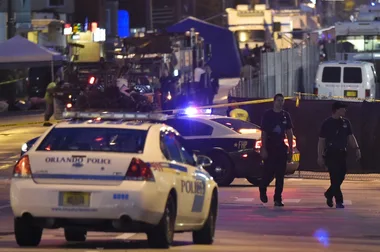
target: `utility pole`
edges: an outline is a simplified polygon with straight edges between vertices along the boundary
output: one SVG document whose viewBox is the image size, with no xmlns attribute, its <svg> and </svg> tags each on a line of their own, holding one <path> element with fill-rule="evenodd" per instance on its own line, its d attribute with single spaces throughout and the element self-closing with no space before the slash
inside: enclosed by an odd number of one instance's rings
<svg viewBox="0 0 380 252">
<path fill-rule="evenodd" d="M 7 12 L 8 16 L 7 29 L 7 35 L 8 39 L 12 38 L 14 36 L 15 30 L 15 25 L 14 12 L 13 7 L 12 0 L 8 0 L 7 6 L 8 8 Z"/>
<path fill-rule="evenodd" d="M 153 11 L 152 0 L 145 0 L 146 8 L 146 25 L 147 31 L 149 30 L 153 30 Z"/>
</svg>

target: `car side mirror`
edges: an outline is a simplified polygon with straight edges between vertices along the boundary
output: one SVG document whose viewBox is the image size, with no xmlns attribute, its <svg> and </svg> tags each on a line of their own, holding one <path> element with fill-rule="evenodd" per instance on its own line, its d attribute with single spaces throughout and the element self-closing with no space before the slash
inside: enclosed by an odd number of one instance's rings
<svg viewBox="0 0 380 252">
<path fill-rule="evenodd" d="M 196 165 L 199 166 L 206 167 L 210 166 L 213 162 L 209 157 L 202 155 L 198 155 L 196 159 Z"/>
</svg>

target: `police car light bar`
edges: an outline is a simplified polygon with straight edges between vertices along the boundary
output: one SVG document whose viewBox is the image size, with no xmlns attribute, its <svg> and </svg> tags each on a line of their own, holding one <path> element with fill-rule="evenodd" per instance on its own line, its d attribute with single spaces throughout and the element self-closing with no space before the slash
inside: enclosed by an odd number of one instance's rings
<svg viewBox="0 0 380 252">
<path fill-rule="evenodd" d="M 112 119 L 121 120 L 137 120 L 144 121 L 142 120 L 161 121 L 165 121 L 167 120 L 167 116 L 166 114 L 154 113 L 131 113 L 109 112 L 83 112 L 65 111 L 63 114 L 63 118 L 66 119 L 103 119 L 108 120 Z"/>
<path fill-rule="evenodd" d="M 212 109 L 210 108 L 204 109 L 200 109 L 193 107 L 189 107 L 183 110 L 178 111 L 178 113 L 176 114 L 183 115 L 190 115 L 188 116 L 194 115 L 198 115 L 205 114 L 209 115 L 212 114 Z"/>
</svg>

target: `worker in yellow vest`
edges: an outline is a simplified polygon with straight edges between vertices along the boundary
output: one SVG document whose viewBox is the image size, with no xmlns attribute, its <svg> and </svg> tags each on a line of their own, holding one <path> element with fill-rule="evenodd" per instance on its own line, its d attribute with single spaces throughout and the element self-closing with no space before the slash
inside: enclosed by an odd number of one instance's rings
<svg viewBox="0 0 380 252">
<path fill-rule="evenodd" d="M 232 105 L 232 109 L 229 113 L 229 116 L 233 118 L 234 118 L 246 121 L 250 121 L 249 115 L 247 111 L 243 109 L 239 108 L 239 106 L 237 105 L 233 106 Z M 235 99 L 234 101 L 233 99 L 232 103 L 236 103 Z"/>
</svg>

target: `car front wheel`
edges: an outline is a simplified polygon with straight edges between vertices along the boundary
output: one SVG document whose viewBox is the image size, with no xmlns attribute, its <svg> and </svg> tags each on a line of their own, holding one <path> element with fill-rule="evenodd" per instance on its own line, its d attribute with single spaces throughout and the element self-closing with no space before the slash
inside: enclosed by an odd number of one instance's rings
<svg viewBox="0 0 380 252">
<path fill-rule="evenodd" d="M 214 194 L 212 198 L 208 217 L 203 226 L 202 229 L 193 232 L 193 243 L 196 244 L 200 244 L 209 245 L 213 243 L 214 241 L 215 230 L 217 214 L 217 196 Z"/>
<path fill-rule="evenodd" d="M 149 246 L 153 248 L 169 248 L 173 242 L 176 214 L 176 206 L 175 201 L 171 193 L 168 198 L 162 218 L 159 224 L 147 233 Z"/>
<path fill-rule="evenodd" d="M 214 179 L 216 183 L 220 186 L 228 186 L 232 183 L 235 178 L 233 167 L 233 164 L 229 158 L 226 154 L 215 152 L 213 152 L 208 155 L 212 160 L 213 162 L 211 166 L 207 170 Z"/>
<path fill-rule="evenodd" d="M 261 182 L 262 179 L 261 178 L 253 177 L 248 177 L 246 178 L 248 182 L 252 184 L 254 186 L 259 186 Z M 273 177 L 270 181 L 270 183 L 272 183 L 274 179 Z"/>
</svg>

